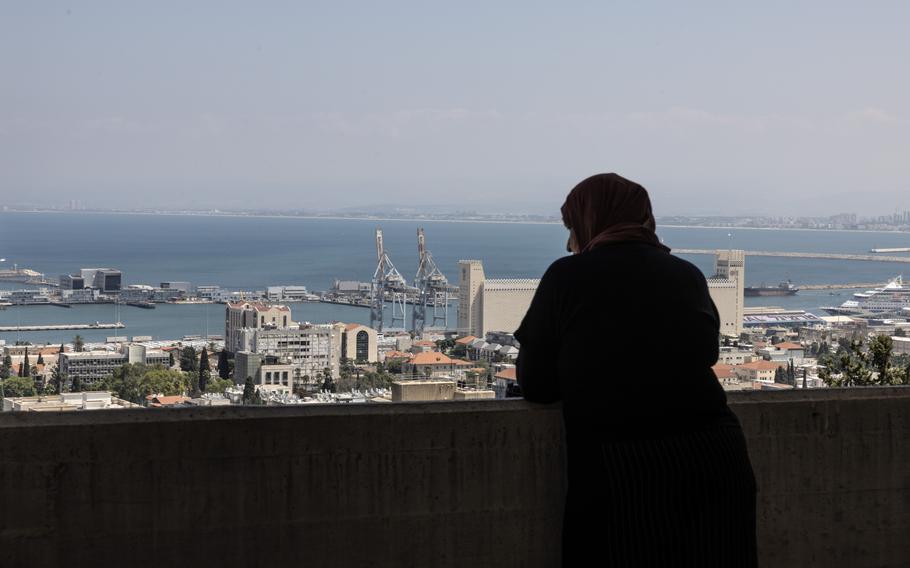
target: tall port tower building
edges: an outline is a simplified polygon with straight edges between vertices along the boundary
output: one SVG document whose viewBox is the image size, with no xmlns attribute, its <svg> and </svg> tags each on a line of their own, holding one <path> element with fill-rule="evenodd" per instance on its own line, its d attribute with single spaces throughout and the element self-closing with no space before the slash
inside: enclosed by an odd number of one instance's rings
<svg viewBox="0 0 910 568">
<path fill-rule="evenodd" d="M 459 278 L 459 303 L 457 315 L 458 322 L 457 327 L 459 335 L 471 335 L 482 338 L 490 331 L 497 331 L 511 333 L 517 329 L 528 308 L 539 283 L 539 279 L 486 279 L 481 260 L 462 260 L 458 262 Z"/>
<path fill-rule="evenodd" d="M 709 293 L 717 308 L 720 316 L 720 332 L 725 335 L 736 336 L 742 333 L 743 329 L 744 306 L 745 254 L 744 250 L 717 250 L 715 254 L 714 275 L 707 278 Z"/>
</svg>

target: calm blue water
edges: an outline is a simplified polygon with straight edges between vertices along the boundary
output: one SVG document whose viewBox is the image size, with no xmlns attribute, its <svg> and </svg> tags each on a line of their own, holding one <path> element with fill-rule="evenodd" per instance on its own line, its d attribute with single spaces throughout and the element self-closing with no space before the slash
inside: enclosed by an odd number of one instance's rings
<svg viewBox="0 0 910 568">
<path fill-rule="evenodd" d="M 84 267 L 107 266 L 123 270 L 125 283 L 157 284 L 166 280 L 187 280 L 196 285 L 217 284 L 230 289 L 261 289 L 269 285 L 302 284 L 314 291 L 328 289 L 334 278 L 369 281 L 375 266 L 374 229 L 382 226 L 386 249 L 402 275 L 411 280 L 417 268 L 416 227 L 425 226 L 428 246 L 441 269 L 456 283 L 456 261 L 466 258 L 482 259 L 488 277 L 539 277 L 552 260 L 565 254 L 566 231 L 561 225 L 307 219 L 29 213 L 0 213 L 0 258 L 54 276 Z M 863 253 L 874 247 L 910 247 L 910 234 L 736 229 L 726 229 L 662 227 L 657 231 L 667 245 L 678 248 L 734 248 L 768 250 Z M 902 264 L 752 257 L 747 260 L 746 275 L 748 284 L 774 283 L 791 278 L 796 284 L 871 282 L 885 281 L 909 267 Z M 187 306 L 159 305 L 155 311 L 121 307 L 125 329 L 83 333 L 88 339 L 99 340 L 109 335 L 151 335 L 157 338 L 178 338 L 188 334 L 223 333 L 224 307 L 219 305 Z M 67 309 L 52 307 L 20 307 L 0 311 L 0 325 L 109 321 L 115 320 L 113 306 L 84 306 Z M 368 322 L 369 311 L 361 308 L 308 303 L 293 306 L 295 320 Z M 845 300 L 850 293 L 842 290 L 837 297 L 824 292 L 803 292 L 792 298 L 748 298 L 747 305 L 775 305 L 811 309 Z M 71 340 L 72 332 L 55 333 L 22 333 L 19 338 L 34 341 Z M 711 256 L 686 256 L 708 274 L 713 269 Z M 15 340 L 15 334 L 2 333 L 0 339 Z"/>
</svg>

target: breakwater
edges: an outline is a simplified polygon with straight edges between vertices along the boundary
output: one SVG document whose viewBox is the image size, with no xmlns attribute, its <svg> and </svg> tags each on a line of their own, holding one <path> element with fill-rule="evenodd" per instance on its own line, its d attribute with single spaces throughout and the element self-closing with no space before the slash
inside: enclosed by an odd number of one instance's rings
<svg viewBox="0 0 910 568">
<path fill-rule="evenodd" d="M 101 323 L 98 322 L 89 324 L 63 324 L 41 325 L 32 325 L 0 326 L 0 332 L 38 331 L 53 331 L 78 330 L 120 329 L 127 326 L 121 322 L 111 323 Z"/>
<path fill-rule="evenodd" d="M 910 264 L 910 256 L 906 257 L 898 256 L 886 256 L 867 254 L 828 253 L 818 252 L 795 252 L 773 251 L 757 251 L 745 250 L 745 256 L 819 259 L 855 261 L 890 262 L 899 263 L 906 263 Z M 718 249 L 693 249 L 677 248 L 672 251 L 676 254 L 695 254 L 714 255 Z"/>
</svg>

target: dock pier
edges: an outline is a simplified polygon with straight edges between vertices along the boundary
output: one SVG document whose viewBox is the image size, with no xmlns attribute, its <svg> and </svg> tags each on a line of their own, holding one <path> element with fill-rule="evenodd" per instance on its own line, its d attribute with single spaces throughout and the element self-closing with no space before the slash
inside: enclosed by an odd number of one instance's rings
<svg viewBox="0 0 910 568">
<path fill-rule="evenodd" d="M 847 260 L 881 262 L 910 263 L 910 256 L 905 257 L 899 256 L 882 256 L 871 254 L 820 253 L 810 252 L 791 252 L 769 251 L 744 251 L 746 256 L 775 257 L 820 259 L 835 260 Z M 673 253 L 678 254 L 697 254 L 714 255 L 717 251 L 722 249 L 680 249 L 673 249 Z"/>
<path fill-rule="evenodd" d="M 76 330 L 116 329 L 126 328 L 126 325 L 121 322 L 111 323 L 103 323 L 98 322 L 91 324 L 65 324 L 43 325 L 31 325 L 27 324 L 12 326 L 0 326 L 0 332 L 15 332 L 38 331 L 53 331 Z"/>
</svg>

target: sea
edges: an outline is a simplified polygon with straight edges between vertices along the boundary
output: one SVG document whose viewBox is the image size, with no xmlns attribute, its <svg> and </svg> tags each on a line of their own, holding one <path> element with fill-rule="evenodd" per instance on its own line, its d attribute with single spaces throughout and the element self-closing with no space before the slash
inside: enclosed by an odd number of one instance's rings
<svg viewBox="0 0 910 568">
<path fill-rule="evenodd" d="M 385 249 L 399 272 L 410 281 L 417 271 L 417 229 L 423 226 L 433 259 L 453 284 L 457 284 L 457 262 L 461 259 L 482 259 L 487 278 L 537 278 L 556 259 L 566 254 L 567 231 L 561 224 L 451 221 L 190 215 L 17 212 L 0 212 L 0 267 L 29 268 L 53 277 L 88 267 L 110 267 L 123 271 L 124 284 L 147 284 L 155 286 L 164 281 L 188 281 L 195 285 L 218 285 L 229 290 L 259 290 L 278 285 L 303 285 L 312 291 L 329 290 L 334 279 L 370 281 L 376 266 L 375 229 L 382 228 Z M 218 304 L 175 305 L 159 304 L 155 310 L 110 305 L 9 307 L 0 311 L 0 326 L 123 321 L 126 329 L 78 331 L 88 342 L 99 342 L 110 336 L 150 336 L 161 340 L 224 334 L 225 307 Z M 910 247 L 910 233 L 658 226 L 658 235 L 668 247 L 686 249 L 734 249 L 865 254 L 872 248 Z M 796 285 L 886 282 L 910 267 L 900 263 L 747 256 L 745 271 L 747 285 L 772 284 L 791 279 Z M 821 313 L 821 306 L 842 304 L 856 290 L 802 291 L 791 297 L 746 298 L 746 306 L 777 306 Z M 369 323 L 368 308 L 310 302 L 290 304 L 295 321 L 336 321 Z M 70 342 L 77 331 L 51 332 L 2 332 L 0 341 Z M 714 272 L 712 255 L 681 255 L 707 274 Z M 456 326 L 454 303 L 449 309 L 449 328 Z M 0 283 L 2 289 L 23 289 L 24 284 Z"/>
</svg>

